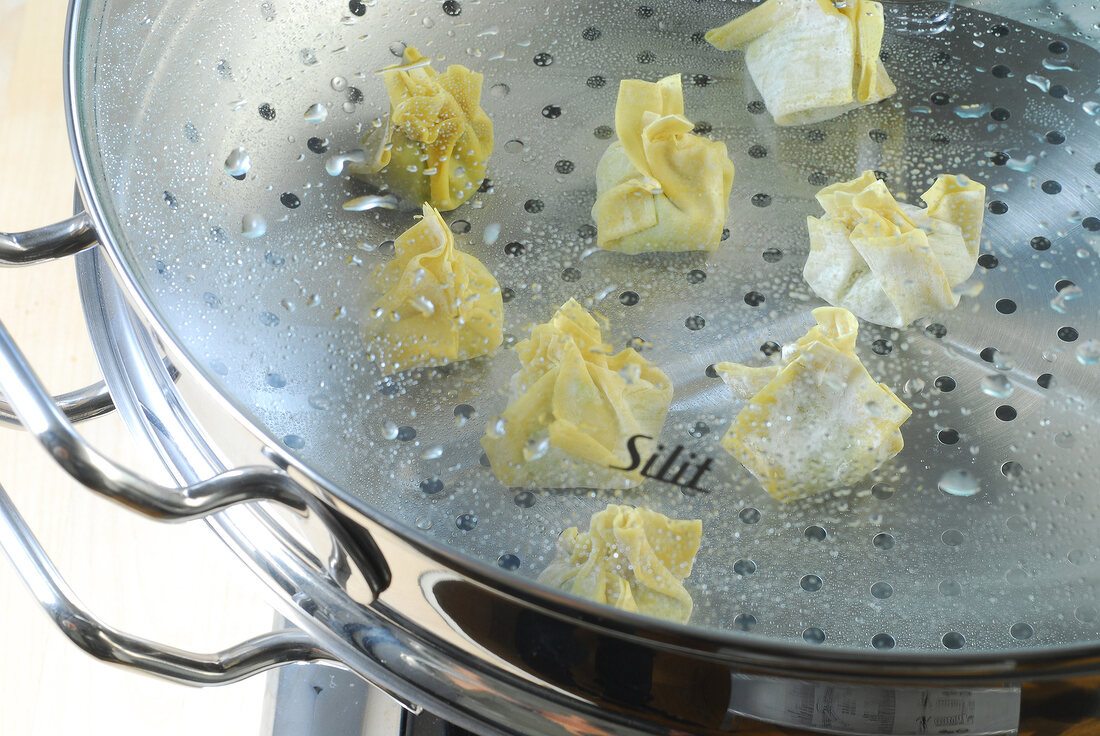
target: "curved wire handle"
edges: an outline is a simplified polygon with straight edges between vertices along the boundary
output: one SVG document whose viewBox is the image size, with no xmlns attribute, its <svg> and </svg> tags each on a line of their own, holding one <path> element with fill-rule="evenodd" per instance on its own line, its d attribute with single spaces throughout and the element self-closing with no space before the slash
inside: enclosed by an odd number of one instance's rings
<svg viewBox="0 0 1100 736">
<path fill-rule="evenodd" d="M 79 422 L 107 414 L 114 410 L 114 403 L 104 382 L 99 381 L 81 389 L 53 397 L 53 401 L 70 422 Z M 14 411 L 7 402 L 0 398 L 0 424 L 20 430 L 22 425 Z"/>
<path fill-rule="evenodd" d="M 90 218 L 84 211 L 66 220 L 34 230 L 18 233 L 0 233 L 0 266 L 23 266 L 72 255 L 96 243 L 97 236 Z"/>
<path fill-rule="evenodd" d="M 4 489 L 0 486 L 0 546 L 11 560 L 20 576 L 61 631 L 80 648 L 101 660 L 189 685 L 212 685 L 236 682 L 268 669 L 289 663 L 334 660 L 332 656 L 319 648 L 302 632 L 291 629 L 265 634 L 212 654 L 197 654 L 159 644 L 123 633 L 101 622 L 79 602 L 29 529 Z"/>
<path fill-rule="evenodd" d="M 104 381 L 99 381 L 84 388 L 52 397 L 52 401 L 70 422 L 77 423 L 110 413 L 115 409 L 114 402 Z M 0 395 L 0 424 L 19 429 L 24 428 L 18 417 L 6 400 Z M 179 372 L 166 357 L 165 362 L 169 375 L 173 381 L 178 378 Z"/>
<path fill-rule="evenodd" d="M 388 584 L 390 577 L 388 566 L 371 540 L 358 533 L 354 538 L 323 502 L 292 479 L 285 469 L 270 467 L 246 467 L 232 469 L 185 487 L 165 486 L 139 476 L 104 456 L 84 441 L 53 402 L 4 326 L 0 322 L 0 389 L 7 397 L 23 425 L 36 437 L 57 463 L 79 482 L 96 492 L 155 519 L 170 521 L 183 521 L 203 517 L 240 502 L 266 500 L 282 504 L 315 521 L 313 541 L 323 548 L 328 571 L 339 585 L 355 584 L 361 602 L 368 603 Z"/>
<path fill-rule="evenodd" d="M 172 521 L 180 521 L 199 518 L 242 501 L 266 499 L 276 501 L 299 511 L 307 510 L 306 493 L 284 472 L 269 468 L 241 468 L 230 470 L 185 488 L 166 487 L 140 477 L 99 453 L 80 437 L 44 389 L 4 326 L 0 322 L 0 386 L 22 423 L 66 471 L 85 486 L 151 517 Z"/>
<path fill-rule="evenodd" d="M 55 259 L 74 254 L 97 243 L 97 235 L 90 219 L 85 212 L 79 212 L 70 219 L 30 231 L 12 234 L 0 232 L 0 266 L 23 266 Z M 54 401 L 68 419 L 73 422 L 84 421 L 110 412 L 115 408 L 105 385 L 102 381 L 81 389 L 57 396 Z M 21 424 L 9 405 L 0 396 L 0 424 L 19 428 Z"/>
</svg>

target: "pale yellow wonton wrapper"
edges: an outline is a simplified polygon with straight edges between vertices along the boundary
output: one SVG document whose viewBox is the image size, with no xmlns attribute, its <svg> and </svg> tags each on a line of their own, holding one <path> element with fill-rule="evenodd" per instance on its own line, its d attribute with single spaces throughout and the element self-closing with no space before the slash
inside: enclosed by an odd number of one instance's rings
<svg viewBox="0 0 1100 736">
<path fill-rule="evenodd" d="M 375 272 L 375 292 L 382 295 L 371 301 L 362 321 L 369 350 L 385 375 L 417 367 L 435 366 L 485 355 L 501 345 L 503 338 L 503 302 L 498 282 L 478 259 L 455 248 L 453 233 L 436 210 L 426 203 L 423 208 L 423 219 L 395 240 L 395 257 Z"/>
<path fill-rule="evenodd" d="M 369 131 L 362 140 L 368 154 L 366 164 L 350 164 L 347 169 L 361 179 L 380 172 L 388 185 L 395 193 L 418 204 L 427 203 L 442 211 L 453 210 L 476 193 L 485 176 L 486 167 L 493 149 L 493 125 L 480 105 L 483 76 L 461 65 L 452 65 L 442 74 L 437 73 L 417 50 L 412 46 L 405 48 L 402 63 L 381 71 L 392 107 L 383 127 Z"/>
<path fill-rule="evenodd" d="M 857 107 L 875 103 L 897 92 L 879 56 L 884 28 L 883 5 L 872 0 L 848 0 L 843 8 L 836 7 L 831 0 L 768 0 L 761 5 L 706 34 L 706 40 L 720 50 L 744 50 L 747 69 L 776 123 L 781 126 L 808 124 L 836 117 Z"/>
<path fill-rule="evenodd" d="M 856 483 L 903 449 L 900 427 L 912 413 L 885 385 L 875 382 L 854 352 L 858 326 L 855 316 L 843 309 L 824 307 L 812 311 L 817 324 L 795 343 L 783 349 L 782 364 L 755 368 L 733 363 L 718 363 L 715 368 L 738 399 L 747 401 L 722 440 L 722 445 L 762 483 L 769 494 L 784 502 Z"/>
<path fill-rule="evenodd" d="M 811 249 L 804 268 L 804 278 L 818 296 L 833 305 L 846 308 L 867 321 L 890 327 L 904 327 L 919 318 L 956 308 L 961 298 L 955 288 L 970 277 L 978 255 L 985 204 L 985 186 L 961 176 L 940 175 L 923 197 L 928 209 L 898 203 L 872 171 L 866 171 L 857 179 L 823 188 L 816 196 L 827 214 L 821 218 L 807 217 Z"/>
<path fill-rule="evenodd" d="M 685 117 L 681 77 L 677 73 L 654 83 L 631 79 L 621 81 L 616 110 L 616 130 L 619 140 L 611 144 L 601 158 L 597 168 L 597 197 L 592 213 L 598 232 L 597 244 L 602 248 L 629 254 L 659 251 L 713 250 L 719 246 L 728 210 L 728 202 L 735 171 L 724 144 L 693 134 L 693 123 Z"/>
<path fill-rule="evenodd" d="M 606 509 L 593 515 L 587 532 L 579 532 L 576 526 L 568 528 L 559 537 L 553 562 L 538 576 L 538 581 L 582 597 L 622 609 L 679 622 L 687 622 L 693 609 L 693 600 L 682 582 L 691 572 L 702 534 L 702 521 L 673 520 L 649 509 L 610 504 Z"/>
<path fill-rule="evenodd" d="M 610 344 L 603 343 L 599 323 L 572 298 L 547 322 L 534 327 L 531 337 L 520 342 L 515 349 L 523 367 L 510 379 L 510 403 L 500 417 L 490 421 L 482 443 L 496 477 L 505 485 L 535 487 L 629 488 L 643 481 L 640 470 L 622 471 L 631 464 L 627 444 L 633 435 L 657 436 L 668 412 L 674 388 L 665 374 L 630 347 L 614 355 Z"/>
</svg>

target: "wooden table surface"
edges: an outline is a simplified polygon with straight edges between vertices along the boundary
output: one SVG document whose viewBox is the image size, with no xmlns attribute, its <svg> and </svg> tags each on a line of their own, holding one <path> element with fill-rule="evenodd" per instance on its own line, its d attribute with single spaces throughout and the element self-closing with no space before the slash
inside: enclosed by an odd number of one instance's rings
<svg viewBox="0 0 1100 736">
<path fill-rule="evenodd" d="M 266 630 L 273 619 L 266 590 L 202 522 L 168 527 L 139 518 L 76 485 L 22 432 L 0 428 L 0 480 L 77 594 L 98 617 L 124 631 L 196 651 L 214 651 Z M 100 663 L 71 644 L 43 613 L 4 556 L 0 555 L 0 734 L 7 736 L 61 736 L 105 733 L 148 736 L 196 734 L 207 736 L 260 734 L 266 676 L 223 688 L 191 689 Z M 61 79 L 65 0 L 0 0 L 0 231 L 17 231 L 47 224 L 70 215 L 74 175 L 65 125 Z M 72 261 L 28 268 L 0 270 L 0 316 L 52 391 L 59 394 L 98 379 L 97 368 L 82 319 Z M 86 438 L 106 454 L 148 474 L 163 472 L 148 458 L 135 453 L 122 422 L 112 415 L 81 426 Z"/>
</svg>

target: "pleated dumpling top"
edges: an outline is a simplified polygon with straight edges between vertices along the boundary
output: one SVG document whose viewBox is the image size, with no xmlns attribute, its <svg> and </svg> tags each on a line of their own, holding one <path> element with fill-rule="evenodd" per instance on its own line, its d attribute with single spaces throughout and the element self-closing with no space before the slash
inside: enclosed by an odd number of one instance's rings
<svg viewBox="0 0 1100 736">
<path fill-rule="evenodd" d="M 830 0 L 768 0 L 728 23 L 707 33 L 706 40 L 720 50 L 743 50 L 748 71 L 776 123 L 781 126 L 808 124 L 836 117 L 859 106 L 873 104 L 897 92 L 879 56 L 884 28 L 883 5 L 873 0 L 850 0 L 835 4 Z"/>
<path fill-rule="evenodd" d="M 395 257 L 376 272 L 374 293 L 382 294 L 370 302 L 363 323 L 369 351 L 385 375 L 417 367 L 435 366 L 481 356 L 499 347 L 503 339 L 503 302 L 498 282 L 478 259 L 457 249 L 452 232 L 437 211 L 429 205 L 423 205 L 423 219 L 395 240 Z"/>
<path fill-rule="evenodd" d="M 580 304 L 570 298 L 548 322 L 535 326 L 530 337 L 515 345 L 522 366 L 510 381 L 510 402 L 501 416 L 491 421 L 481 443 L 500 482 L 510 486 L 545 487 L 628 488 L 643 481 L 640 470 L 623 471 L 632 464 L 627 442 L 635 435 L 657 436 L 668 412 L 673 392 L 670 378 L 631 347 L 617 353 L 603 341 L 599 324 Z"/>
<path fill-rule="evenodd" d="M 794 344 L 783 348 L 781 365 L 751 367 L 735 363 L 719 363 L 714 366 L 736 398 L 746 402 L 722 440 L 722 445 L 762 483 L 767 492 L 784 502 L 856 483 L 903 449 L 900 427 L 912 412 L 887 386 L 874 381 L 854 351 L 859 323 L 849 311 L 824 306 L 812 311 L 817 324 Z"/>
<path fill-rule="evenodd" d="M 566 529 L 559 538 L 553 561 L 539 576 L 538 581 L 582 597 L 622 609 L 678 622 L 687 622 L 693 609 L 693 600 L 682 582 L 691 572 L 701 539 L 702 525 L 701 520 L 673 520 L 653 510 L 610 504 L 606 509 L 593 515 L 587 532 L 580 532 L 576 526 Z"/>
<path fill-rule="evenodd" d="M 405 48 L 402 62 L 381 72 L 390 100 L 390 112 L 382 127 L 369 131 L 362 141 L 368 153 L 366 163 L 349 165 L 350 172 L 361 177 L 380 172 L 388 186 L 397 194 L 418 204 L 427 203 L 442 211 L 452 210 L 471 198 L 485 178 L 485 170 L 493 148 L 493 124 L 480 105 L 483 76 L 461 65 L 450 65 L 442 75 L 432 69 L 428 60 L 412 46 Z"/>
<path fill-rule="evenodd" d="M 804 277 L 817 295 L 831 304 L 848 309 L 867 321 L 890 327 L 904 327 L 917 319 L 955 308 L 961 299 L 955 288 L 970 277 L 978 256 L 985 203 L 985 187 L 962 176 L 941 175 L 923 196 L 927 209 L 897 202 L 873 171 L 866 171 L 860 178 L 824 188 L 816 196 L 827 213 L 822 218 L 808 217 L 811 250 L 804 267 Z"/>
<path fill-rule="evenodd" d="M 597 166 L 597 197 L 592 213 L 598 229 L 597 245 L 605 249 L 631 254 L 658 251 L 714 250 L 719 245 L 726 218 L 735 169 L 724 144 L 693 133 L 694 124 L 685 116 L 681 76 L 676 74 L 654 83 L 631 79 L 621 81 L 616 108 L 616 130 L 618 138 L 606 151 Z"/>
</svg>

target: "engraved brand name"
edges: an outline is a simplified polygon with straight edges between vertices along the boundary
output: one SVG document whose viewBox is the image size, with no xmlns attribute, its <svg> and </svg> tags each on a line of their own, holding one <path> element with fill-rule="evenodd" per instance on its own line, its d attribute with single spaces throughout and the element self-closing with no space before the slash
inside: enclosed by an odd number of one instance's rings
<svg viewBox="0 0 1100 736">
<path fill-rule="evenodd" d="M 640 468 L 642 476 L 690 490 L 710 494 L 710 490 L 699 486 L 700 481 L 711 467 L 713 460 L 707 456 L 697 466 L 694 461 L 698 458 L 696 453 L 689 453 L 683 458 L 685 448 L 679 444 L 663 459 L 662 454 L 665 449 L 664 445 L 658 444 L 654 452 L 648 456 L 643 465 L 643 456 L 638 447 L 639 440 L 653 440 L 651 436 L 639 434 L 631 437 L 626 444 L 631 463 L 627 466 L 611 466 L 611 469 L 632 472 Z M 675 467 L 680 460 L 679 467 Z"/>
</svg>

